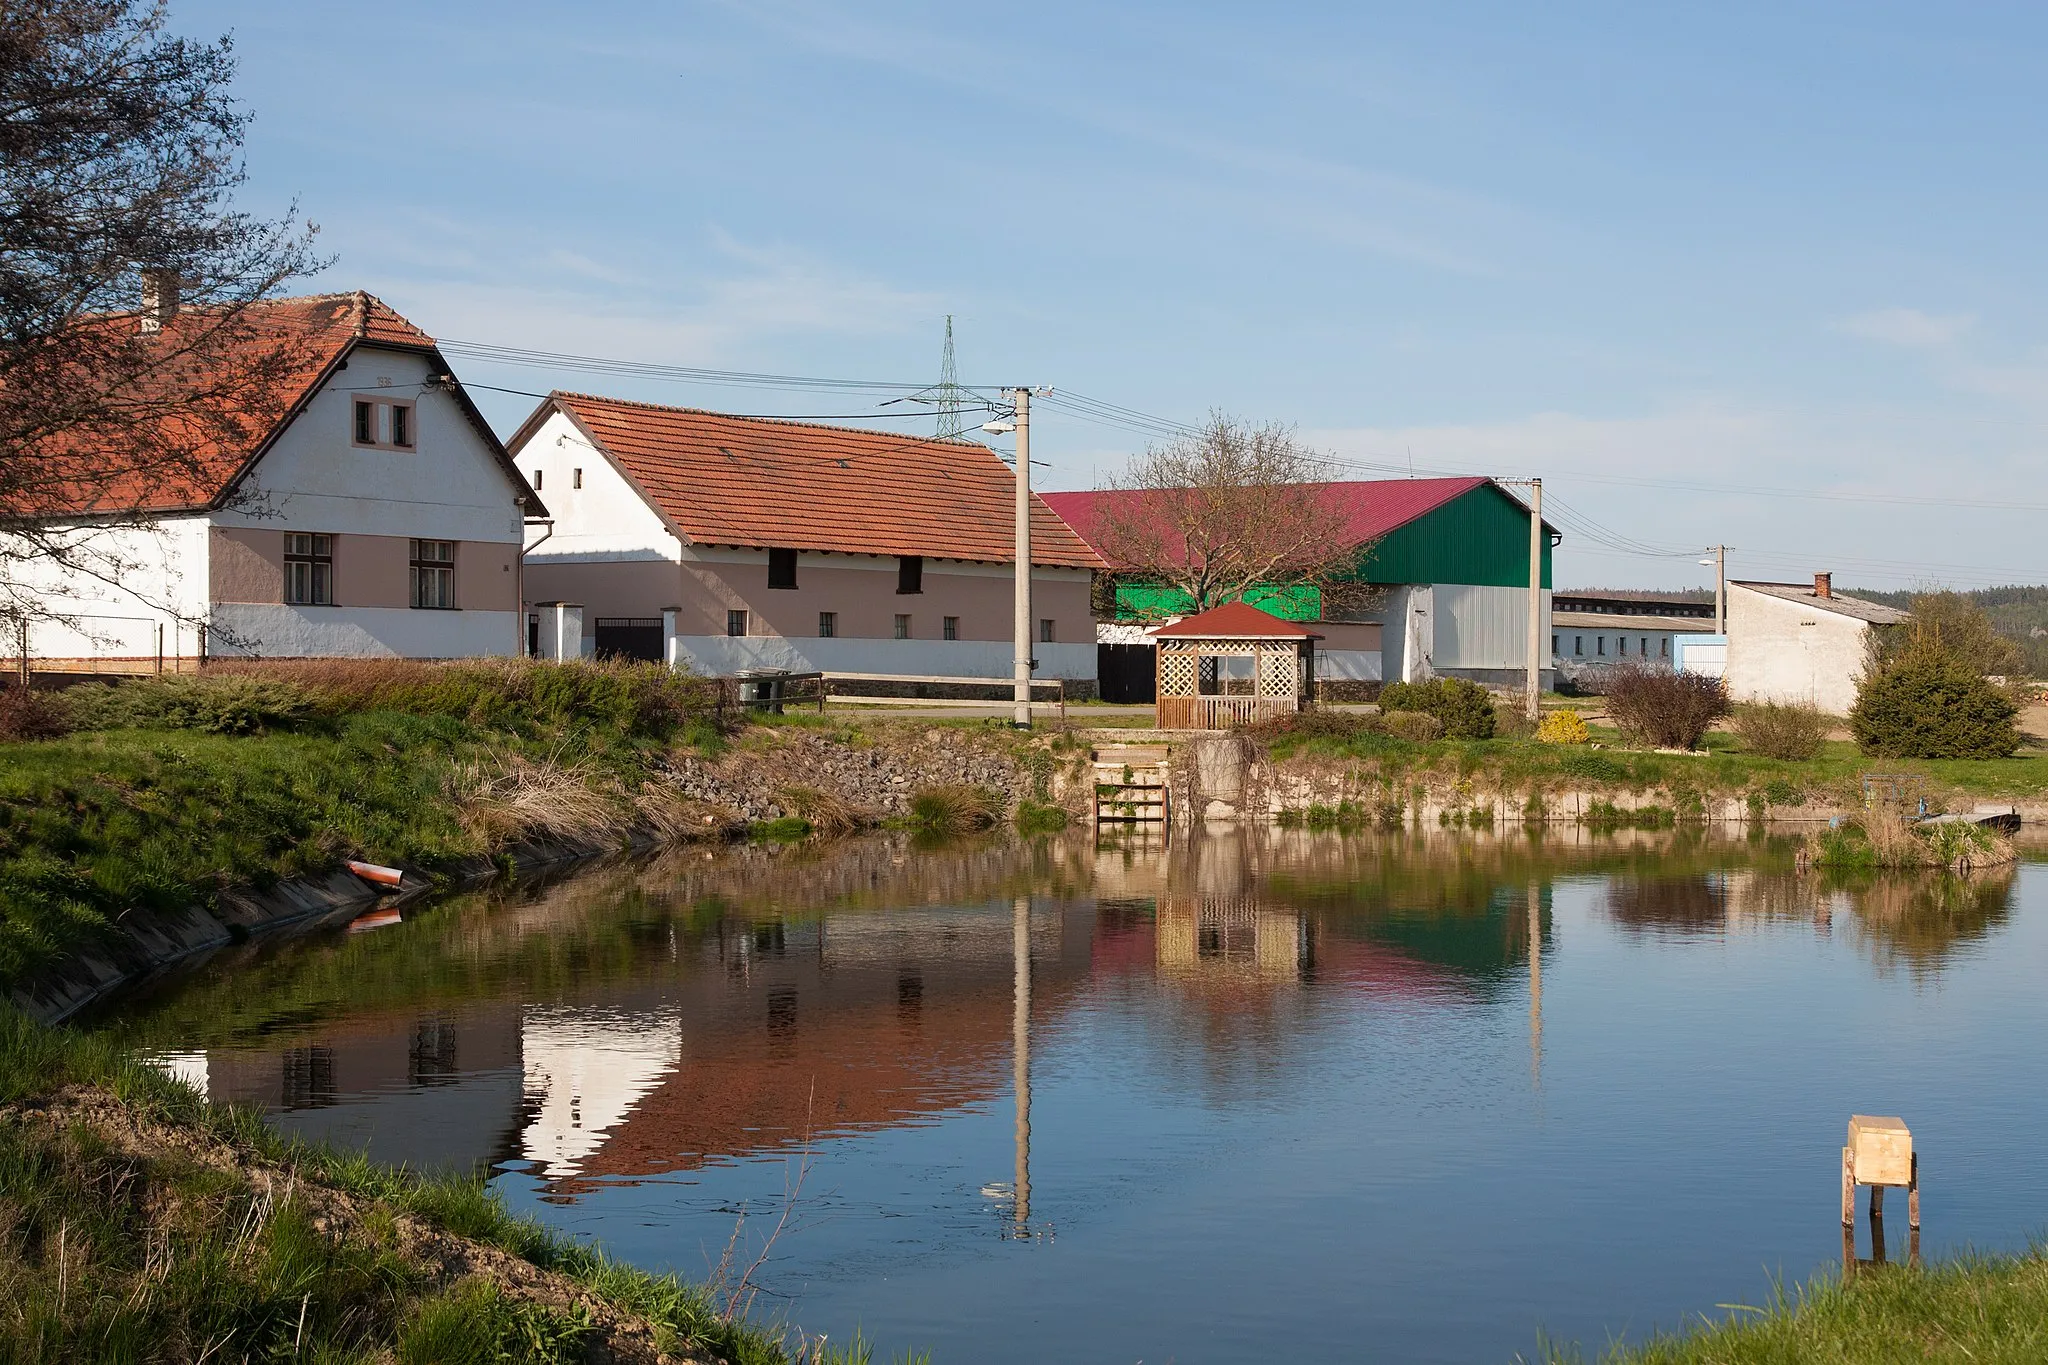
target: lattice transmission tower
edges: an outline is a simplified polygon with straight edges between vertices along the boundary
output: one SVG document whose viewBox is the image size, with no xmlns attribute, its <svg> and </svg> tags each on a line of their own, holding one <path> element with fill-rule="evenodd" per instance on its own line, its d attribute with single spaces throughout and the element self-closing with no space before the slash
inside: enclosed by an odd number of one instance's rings
<svg viewBox="0 0 2048 1365">
<path fill-rule="evenodd" d="M 958 384 L 952 317 L 949 313 L 946 317 L 940 381 L 930 392 L 936 408 L 936 435 L 940 438 L 956 438 L 964 434 L 967 428 L 966 408 L 970 395 Z"/>
</svg>

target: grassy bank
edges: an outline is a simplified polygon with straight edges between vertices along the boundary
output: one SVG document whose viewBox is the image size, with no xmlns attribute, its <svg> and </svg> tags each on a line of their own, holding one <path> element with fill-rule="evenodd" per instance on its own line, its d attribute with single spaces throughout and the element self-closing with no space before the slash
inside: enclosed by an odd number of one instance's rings
<svg viewBox="0 0 2048 1365">
<path fill-rule="evenodd" d="M 1619 736 L 1593 726 L 1596 745 L 1558 745 L 1517 738 L 1417 742 L 1370 731 L 1354 735 L 1279 734 L 1266 741 L 1274 759 L 1335 760 L 1354 766 L 1371 779 L 1392 787 L 1415 782 L 1464 783 L 1478 789 L 1516 793 L 1609 788 L 1639 792 L 1657 790 L 1708 797 L 1754 798 L 1765 807 L 1795 808 L 1808 804 L 1861 805 L 1864 774 L 1901 775 L 1924 783 L 1929 796 L 1959 801 L 2036 799 L 2048 793 L 2048 755 L 2028 754 L 1994 760 L 1903 760 L 1867 758 L 1848 742 L 1828 742 L 1813 760 L 1774 760 L 1742 751 L 1735 736 L 1713 733 L 1699 754 L 1677 754 L 1619 748 Z"/>
<path fill-rule="evenodd" d="M 1610 1350 L 1596 1358 L 1611 1365 L 1908 1365 L 2032 1365 L 2048 1358 L 2048 1260 L 2038 1252 L 2023 1256 L 1972 1256 L 1917 1270 L 1896 1266 L 1863 1270 L 1846 1281 L 1827 1277 L 1770 1304 L 1737 1311 L 1720 1323 Z M 1584 1360 L 1578 1352 L 1557 1352 L 1548 1357 L 1554 1365 Z"/>
<path fill-rule="evenodd" d="M 641 825 L 676 832 L 698 818 L 650 779 L 662 754 L 679 744 L 717 744 L 714 690 L 650 667 L 489 663 L 438 667 L 390 661 L 175 679 L 115 688 L 93 686 L 34 701 L 35 715 L 8 707 L 17 727 L 52 736 L 0 744 L 0 986 L 25 978 L 54 959 L 108 935 L 121 914 L 205 905 L 227 887 L 268 885 L 358 856 L 432 871 L 533 835 L 615 841 Z"/>
<path fill-rule="evenodd" d="M 252 1113 L 215 1106 L 104 1040 L 40 1027 L 0 1007 L 0 1361 L 136 1361 L 261 1360 L 437 1362 L 726 1359 L 736 1365 L 813 1365 L 866 1360 L 864 1349 L 827 1351 L 796 1334 L 747 1324 L 747 1284 L 703 1288 L 637 1271 L 510 1215 L 477 1181 L 426 1179 L 281 1138 Z"/>
</svg>

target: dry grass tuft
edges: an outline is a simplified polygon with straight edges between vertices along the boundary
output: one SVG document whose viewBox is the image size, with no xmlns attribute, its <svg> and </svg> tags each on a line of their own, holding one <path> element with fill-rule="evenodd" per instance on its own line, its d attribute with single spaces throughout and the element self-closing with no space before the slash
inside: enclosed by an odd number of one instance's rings
<svg viewBox="0 0 2048 1365">
<path fill-rule="evenodd" d="M 633 804 L 642 822 L 662 839 L 676 842 L 725 840 L 744 832 L 747 823 L 744 817 L 729 807 L 682 795 L 673 787 L 658 781 L 644 784 L 633 796 Z"/>
<path fill-rule="evenodd" d="M 784 809 L 809 824 L 815 833 L 828 837 L 839 837 L 870 827 L 877 822 L 872 813 L 842 796 L 805 785 L 789 785 L 777 790 L 776 799 Z"/>
<path fill-rule="evenodd" d="M 921 788 L 912 794 L 910 802 L 910 821 L 916 828 L 935 833 L 957 834 L 992 828 L 1002 819 L 1003 805 L 999 795 L 986 788 L 961 783 Z"/>
<path fill-rule="evenodd" d="M 524 839 L 544 838 L 577 843 L 611 842 L 628 834 L 639 812 L 620 799 L 618 792 L 595 787 L 584 769 L 527 761 L 513 754 L 495 760 L 472 763 L 458 770 L 455 780 L 459 817 L 468 833 L 495 848 Z"/>
</svg>

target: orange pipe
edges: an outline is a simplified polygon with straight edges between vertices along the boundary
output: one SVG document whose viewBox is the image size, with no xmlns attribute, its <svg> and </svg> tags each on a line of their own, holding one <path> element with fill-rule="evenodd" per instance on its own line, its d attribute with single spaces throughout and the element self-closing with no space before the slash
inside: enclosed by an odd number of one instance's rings
<svg viewBox="0 0 2048 1365">
<path fill-rule="evenodd" d="M 374 884 L 396 887 L 401 885 L 404 876 L 400 869 L 351 860 L 345 864 L 348 871 L 360 878 Z"/>
</svg>

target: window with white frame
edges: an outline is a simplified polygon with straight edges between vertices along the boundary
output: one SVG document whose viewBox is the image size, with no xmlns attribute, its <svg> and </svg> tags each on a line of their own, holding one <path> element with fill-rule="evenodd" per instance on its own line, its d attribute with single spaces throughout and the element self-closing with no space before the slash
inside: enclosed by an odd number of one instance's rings
<svg viewBox="0 0 2048 1365">
<path fill-rule="evenodd" d="M 956 616 L 943 616 L 942 621 L 942 639 L 949 641 L 957 641 L 959 637 L 959 624 L 960 618 Z"/>
<path fill-rule="evenodd" d="M 837 638 L 837 613 L 830 611 L 820 611 L 818 625 L 818 638 Z"/>
<path fill-rule="evenodd" d="M 415 539 L 411 543 L 410 582 L 411 607 L 423 609 L 452 609 L 456 607 L 455 584 L 455 541 Z"/>
<path fill-rule="evenodd" d="M 894 618 L 894 639 L 903 640 L 911 638 L 911 616 L 907 614 L 896 614 Z"/>
<path fill-rule="evenodd" d="M 332 535 L 312 533 L 286 533 L 284 561 L 284 602 L 295 605 L 333 605 Z"/>
<path fill-rule="evenodd" d="M 416 447 L 415 406 L 413 400 L 363 395 L 355 395 L 352 404 L 352 445 L 361 448 L 410 451 Z"/>
</svg>

